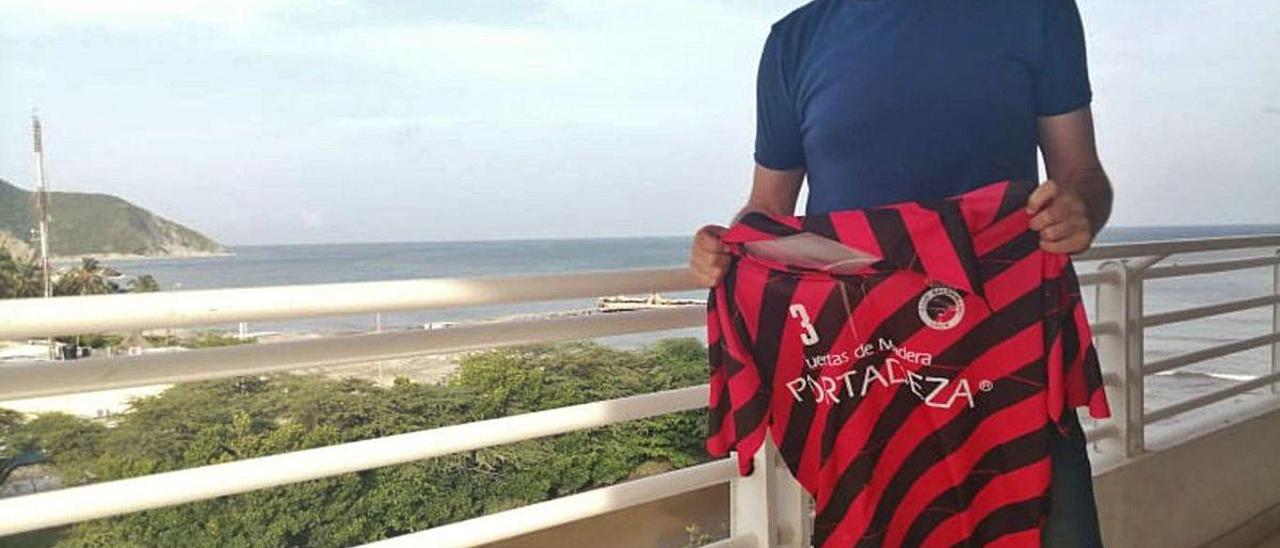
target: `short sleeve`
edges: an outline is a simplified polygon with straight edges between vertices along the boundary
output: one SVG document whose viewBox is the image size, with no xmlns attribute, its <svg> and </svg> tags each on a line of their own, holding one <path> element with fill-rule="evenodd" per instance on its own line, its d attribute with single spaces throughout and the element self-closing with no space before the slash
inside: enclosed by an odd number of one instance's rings
<svg viewBox="0 0 1280 548">
<path fill-rule="evenodd" d="M 1067 430 L 1065 416 L 1078 407 L 1086 407 L 1091 417 L 1097 419 L 1107 418 L 1111 414 L 1105 391 L 1098 355 L 1092 341 L 1092 335 L 1073 265 L 1066 255 L 1044 253 L 1046 269 L 1045 289 L 1046 313 L 1044 328 L 1048 375 L 1048 414 L 1064 434 Z"/>
<path fill-rule="evenodd" d="M 708 295 L 707 310 L 707 325 L 709 372 L 708 427 L 705 447 L 712 456 L 722 456 L 736 450 L 739 475 L 750 475 L 753 469 L 753 456 L 764 444 L 769 418 L 768 379 L 761 378 L 761 373 L 756 364 L 750 336 L 735 296 L 736 276 L 735 262 L 731 262 L 731 266 L 720 284 L 712 288 Z"/>
<path fill-rule="evenodd" d="M 798 114 L 789 83 L 791 79 L 788 75 L 783 62 L 782 42 L 776 30 L 770 32 L 762 52 L 757 77 L 757 115 L 754 159 L 756 163 L 768 169 L 787 170 L 803 166 L 805 162 Z"/>
<path fill-rule="evenodd" d="M 1040 61 L 1037 66 L 1035 99 L 1037 116 L 1047 116 L 1062 114 L 1076 110 L 1089 104 L 1092 97 L 1087 65 L 1086 47 L 1082 21 L 1075 0 L 1045 0 L 1039 52 Z"/>
</svg>

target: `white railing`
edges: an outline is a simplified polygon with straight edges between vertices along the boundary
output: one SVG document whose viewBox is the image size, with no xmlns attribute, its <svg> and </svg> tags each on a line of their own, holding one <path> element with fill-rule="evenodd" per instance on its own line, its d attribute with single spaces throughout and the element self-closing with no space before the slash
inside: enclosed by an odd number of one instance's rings
<svg viewBox="0 0 1280 548">
<path fill-rule="evenodd" d="M 1098 246 L 1076 259 L 1104 261 L 1098 271 L 1081 275 L 1081 285 L 1098 287 L 1094 330 L 1116 419 L 1088 429 L 1087 435 L 1117 456 L 1130 457 L 1145 451 L 1145 426 L 1267 385 L 1280 384 L 1280 235 Z M 694 279 L 682 268 L 507 278 L 425 280 L 0 301 L 0 339 L 309 317 L 582 298 L 611 294 L 697 289 Z M 704 385 L 308 450 L 28 495 L 0 500 L 0 536 L 227 495 L 703 407 Z M 35 363 L 0 366 L 0 400 L 258 374 L 419 354 L 702 326 L 704 310 L 687 308 L 481 324 L 418 332 L 390 332 L 119 358 L 94 358 L 53 365 Z M 378 543 L 387 546 L 469 546 L 494 541 L 727 482 L 731 488 L 731 536 L 715 546 L 804 546 L 807 538 L 805 497 L 777 463 L 777 453 L 769 446 L 755 456 L 758 473 L 739 478 L 729 458 L 448 525 Z M 1150 412 L 1144 410 L 1144 376 L 1269 344 L 1272 373 Z M 1199 275 L 1256 267 L 1271 267 L 1272 281 L 1266 295 L 1149 315 L 1143 313 L 1143 287 L 1146 279 Z M 1143 357 L 1144 328 L 1271 306 L 1271 333 L 1148 363 Z M 1173 254 L 1266 248 L 1268 255 L 1155 267 Z"/>
<path fill-rule="evenodd" d="M 1095 320 L 1119 327 L 1117 332 L 1097 337 L 1097 344 L 1103 365 L 1120 376 L 1121 380 L 1112 397 L 1115 450 L 1126 458 L 1136 456 L 1146 451 L 1146 431 L 1148 425 L 1219 402 L 1240 394 L 1271 385 L 1273 393 L 1280 393 L 1280 325 L 1280 244 L 1280 236 L 1246 237 L 1147 243 L 1130 246 L 1110 246 L 1089 258 L 1104 259 L 1099 271 L 1108 274 L 1108 279 L 1097 285 Z M 1145 407 L 1145 377 L 1268 345 L 1270 349 L 1270 372 L 1253 379 L 1149 411 Z M 1271 326 L 1266 334 L 1148 362 L 1145 356 L 1145 329 L 1265 307 L 1272 308 Z M 1144 289 L 1147 280 L 1189 276 L 1203 276 L 1254 268 L 1271 268 L 1270 287 L 1259 288 L 1259 296 L 1152 314 L 1145 314 Z M 1174 254 L 1237 250 L 1264 250 L 1265 255 L 1157 266 Z"/>
<path fill-rule="evenodd" d="M 681 269 L 652 269 L 535 276 L 462 279 L 435 279 L 324 284 L 75 297 L 46 300 L 24 299 L 0 303 L 0 317 L 22 320 L 0 322 L 0 340 L 78 333 L 205 325 L 308 317 L 365 314 L 410 310 L 442 309 L 523 302 L 562 300 L 640 291 L 673 291 L 694 288 L 693 277 Z"/>
</svg>

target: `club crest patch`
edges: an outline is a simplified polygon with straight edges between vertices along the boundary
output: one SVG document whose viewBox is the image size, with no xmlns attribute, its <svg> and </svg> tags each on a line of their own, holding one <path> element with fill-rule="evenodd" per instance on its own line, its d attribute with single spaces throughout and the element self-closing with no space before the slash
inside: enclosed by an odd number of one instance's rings
<svg viewBox="0 0 1280 548">
<path fill-rule="evenodd" d="M 918 313 L 923 323 L 934 330 L 945 330 L 953 328 L 960 323 L 964 315 L 965 307 L 962 295 L 956 290 L 943 286 L 938 286 L 930 289 L 923 294 L 918 302 Z"/>
</svg>

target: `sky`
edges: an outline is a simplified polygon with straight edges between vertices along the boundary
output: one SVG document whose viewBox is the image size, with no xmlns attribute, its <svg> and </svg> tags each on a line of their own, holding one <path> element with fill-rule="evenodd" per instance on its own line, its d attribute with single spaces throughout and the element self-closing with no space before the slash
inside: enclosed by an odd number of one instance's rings
<svg viewBox="0 0 1280 548">
<path fill-rule="evenodd" d="M 460 0 L 442 1 L 162 0 L 0 0 L 0 179 L 32 187 L 29 117 L 35 106 L 45 122 L 46 160 L 52 189 L 116 194 L 231 245 L 515 238 L 683 235 L 706 223 L 723 223 L 744 203 L 749 187 L 754 119 L 754 72 L 768 25 L 804 2 L 791 0 Z M 1080 0 L 1088 41 L 1100 154 L 1117 190 L 1113 225 L 1280 223 L 1280 1 Z"/>
</svg>

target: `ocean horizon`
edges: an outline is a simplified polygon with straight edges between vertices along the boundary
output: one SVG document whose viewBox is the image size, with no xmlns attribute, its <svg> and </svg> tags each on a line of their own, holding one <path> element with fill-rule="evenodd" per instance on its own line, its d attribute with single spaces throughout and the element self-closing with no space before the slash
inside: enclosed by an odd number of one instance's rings
<svg viewBox="0 0 1280 548">
<path fill-rule="evenodd" d="M 151 274 L 165 291 L 430 278 L 458 278 L 570 273 L 583 271 L 675 267 L 686 265 L 690 236 L 520 239 L 502 240 L 232 246 L 233 255 L 192 258 L 102 261 L 128 275 Z M 1272 272 L 1266 267 L 1200 276 L 1153 280 L 1144 289 L 1147 314 L 1265 295 L 1271 291 Z M 1157 327 L 1147 330 L 1146 359 L 1155 360 L 1205 347 L 1264 334 L 1271 328 L 1271 308 L 1259 308 L 1199 320 Z M 1270 361 L 1266 346 L 1189 366 L 1169 375 L 1156 375 L 1147 380 L 1154 388 L 1147 405 L 1165 404 L 1205 388 L 1205 384 L 1222 386 L 1269 372 Z M 457 322 L 595 308 L 595 299 L 572 300 L 387 313 L 380 318 L 383 329 L 420 329 L 432 322 Z M 1190 225 L 1186 226 L 1110 227 L 1099 236 L 1099 243 L 1108 243 L 1280 233 L 1280 225 Z M 372 314 L 354 316 L 322 317 L 250 324 L 250 332 L 323 333 L 351 333 L 372 331 L 378 319 Z M 600 341 L 619 347 L 634 347 L 667 337 L 695 337 L 705 342 L 705 329 L 694 328 L 607 338 Z M 1167 263 L 1246 254 L 1238 251 L 1169 258 Z M 677 298 L 705 298 L 705 289 L 665 294 Z M 1091 318 L 1095 313 L 1093 288 L 1085 288 L 1084 295 Z M 1082 273 L 1096 270 L 1097 263 L 1079 262 L 1076 269 Z M 206 328 L 233 331 L 237 325 L 216 325 Z"/>
<path fill-rule="evenodd" d="M 1183 225 L 1171 224 L 1107 226 L 1099 236 L 1098 243 L 1112 243 L 1146 239 L 1213 237 L 1274 233 L 1280 235 L 1280 223 L 1222 223 L 1218 224 L 1191 224 Z M 669 238 L 691 240 L 691 234 L 656 234 L 650 235 L 587 237 L 583 236 L 553 236 L 532 238 L 508 237 L 470 239 L 369 240 L 336 241 L 330 242 L 296 242 L 253 244 L 245 243 L 225 244 L 229 250 L 241 248 L 311 246 L 373 245 L 482 243 L 534 241 L 623 240 Z M 181 257 L 156 256 L 138 259 L 153 260 L 168 260 Z M 218 254 L 200 255 L 215 256 Z"/>
</svg>

